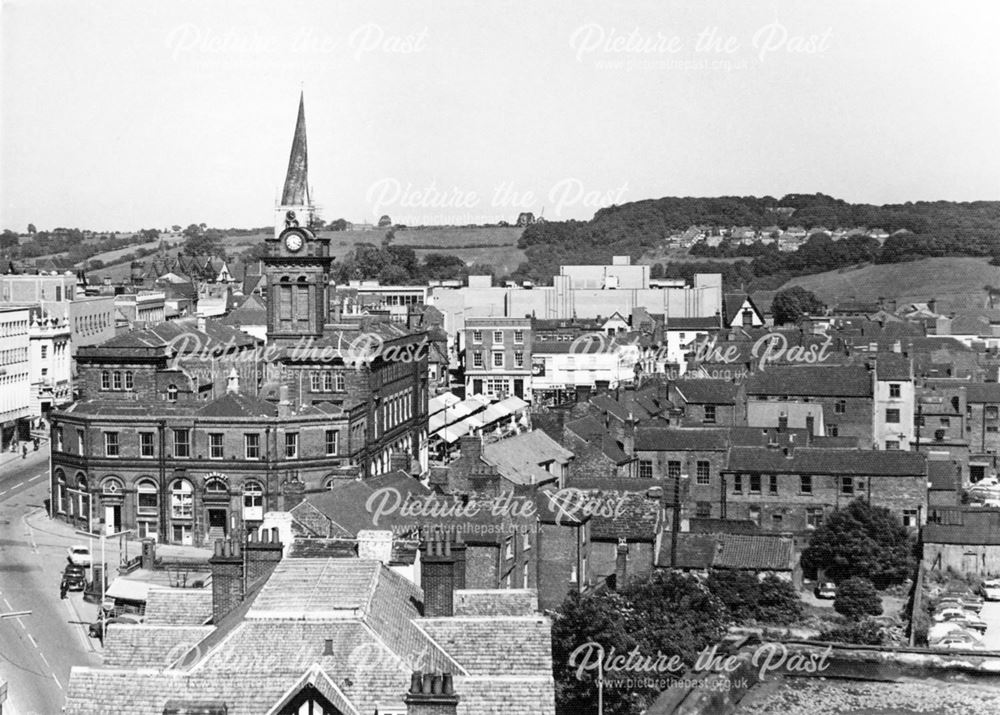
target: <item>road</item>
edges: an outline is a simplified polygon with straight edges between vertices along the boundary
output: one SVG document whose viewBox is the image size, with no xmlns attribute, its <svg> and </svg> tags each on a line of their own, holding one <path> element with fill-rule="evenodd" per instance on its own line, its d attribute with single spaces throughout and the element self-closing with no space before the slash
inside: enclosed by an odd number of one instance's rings
<svg viewBox="0 0 1000 715">
<path fill-rule="evenodd" d="M 3 715 L 55 715 L 61 711 L 71 668 L 75 665 L 99 665 L 100 657 L 87 635 L 82 621 L 93 618 L 96 606 L 84 603 L 79 593 L 71 593 L 66 600 L 60 600 L 58 590 L 67 548 L 73 537 L 30 526 L 26 516 L 41 509 L 48 494 L 48 453 L 44 450 L 30 453 L 27 460 L 18 459 L 0 464 L 0 612 L 31 611 L 31 615 L 0 619 L 0 677 L 8 681 L 8 699 Z"/>
<path fill-rule="evenodd" d="M 1000 651 L 1000 602 L 985 602 L 979 616 L 984 621 L 988 624 L 988 628 L 981 641 L 983 647 L 988 650 L 995 651 Z"/>
</svg>

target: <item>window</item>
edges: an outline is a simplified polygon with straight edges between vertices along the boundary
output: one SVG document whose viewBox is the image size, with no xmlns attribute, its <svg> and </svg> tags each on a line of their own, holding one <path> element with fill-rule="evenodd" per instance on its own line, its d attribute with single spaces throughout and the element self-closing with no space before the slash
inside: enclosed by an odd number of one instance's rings
<svg viewBox="0 0 1000 715">
<path fill-rule="evenodd" d="M 812 476 L 810 475 L 800 475 L 800 493 L 805 494 L 813 494 Z"/>
<path fill-rule="evenodd" d="M 77 440 L 77 450 L 79 456 L 85 456 L 85 433 L 83 428 L 77 428 L 76 432 Z"/>
<path fill-rule="evenodd" d="M 321 379 L 322 373 L 318 372 L 311 372 L 310 375 L 310 388 L 312 392 L 318 392 L 322 390 L 322 383 Z"/>
<path fill-rule="evenodd" d="M 503 344 L 503 333 L 499 330 L 495 330 L 493 333 L 493 344 Z"/>
<path fill-rule="evenodd" d="M 529 577 L 529 564 L 525 563 L 523 566 L 522 588 L 528 589 Z"/>
<path fill-rule="evenodd" d="M 326 430 L 326 437 L 325 441 L 326 447 L 326 454 L 329 456 L 337 455 L 339 450 L 339 433 L 335 430 Z"/>
<path fill-rule="evenodd" d="M 783 514 L 772 514 L 771 518 L 772 522 L 772 526 L 779 529 L 782 525 L 783 519 Z"/>
<path fill-rule="evenodd" d="M 900 448 L 900 440 L 886 440 L 885 445 L 885 450 L 890 451 L 898 451 Z"/>
<path fill-rule="evenodd" d="M 751 474 L 749 478 L 749 490 L 750 494 L 755 494 L 759 495 L 761 492 L 761 474 Z"/>
<path fill-rule="evenodd" d="M 126 371 L 124 374 L 124 386 L 126 390 L 133 390 L 134 386 L 134 376 L 132 371 Z"/>
<path fill-rule="evenodd" d="M 113 390 L 123 390 L 122 373 L 119 371 L 113 371 L 112 376 Z"/>
<path fill-rule="evenodd" d="M 524 344 L 524 334 L 523 330 L 515 330 L 513 336 L 514 343 L 519 344 Z"/>
<path fill-rule="evenodd" d="M 826 428 L 827 436 L 836 437 L 839 435 L 838 425 L 833 423 L 827 423 Z"/>
<path fill-rule="evenodd" d="M 285 433 L 285 458 L 297 458 L 298 454 L 298 433 Z"/>
<path fill-rule="evenodd" d="M 505 540 L 504 545 L 505 559 L 513 559 L 513 538 L 508 536 Z"/>
<path fill-rule="evenodd" d="M 696 464 L 696 483 L 699 485 L 710 485 L 710 462 L 706 460 L 699 460 Z"/>
<path fill-rule="evenodd" d="M 846 414 L 846 400 L 840 399 L 835 404 L 835 410 L 834 410 L 836 414 Z"/>
<path fill-rule="evenodd" d="M 118 432 L 104 432 L 105 444 L 105 453 L 107 457 L 119 457 L 119 436 Z"/>
<path fill-rule="evenodd" d="M 167 399 L 172 402 L 176 402 L 178 397 L 178 389 L 176 385 L 170 384 L 167 389 Z"/>
<path fill-rule="evenodd" d="M 55 431 L 55 447 L 56 451 L 63 451 L 64 440 L 63 439 L 63 427 L 58 427 Z"/>
<path fill-rule="evenodd" d="M 245 453 L 245 458 L 249 460 L 255 460 L 260 459 L 260 435 L 255 433 L 248 433 L 244 435 Z"/>
<path fill-rule="evenodd" d="M 492 353 L 492 363 L 493 367 L 497 367 L 502 368 L 504 365 L 504 353 L 501 351 L 496 351 Z"/>
<path fill-rule="evenodd" d="M 984 408 L 984 415 L 986 419 L 998 419 L 998 416 L 1000 416 L 1000 410 L 997 405 L 989 405 Z"/>
<path fill-rule="evenodd" d="M 716 405 L 704 405 L 704 423 L 716 423 Z"/>
<path fill-rule="evenodd" d="M 639 478 L 650 479 L 653 477 L 653 464 L 651 460 L 639 460 L 638 470 L 639 470 Z"/>
<path fill-rule="evenodd" d="M 158 510 L 158 491 L 156 483 L 152 480 L 148 479 L 142 479 L 136 484 L 137 496 L 137 514 L 142 515 L 156 515 Z"/>
<path fill-rule="evenodd" d="M 111 390 L 111 383 L 110 372 L 105 370 L 101 372 L 101 390 Z"/>
<path fill-rule="evenodd" d="M 333 372 L 333 391 L 342 392 L 345 390 L 345 375 L 341 372 Z"/>
<path fill-rule="evenodd" d="M 696 502 L 696 518 L 711 518 L 712 512 L 712 507 L 711 502 Z"/>
<path fill-rule="evenodd" d="M 950 427 L 950 418 L 948 417 L 941 417 L 940 420 L 940 425 L 943 427 Z"/>
<path fill-rule="evenodd" d="M 181 458 L 186 458 L 190 456 L 190 433 L 188 429 L 173 429 L 174 447 L 174 457 Z"/>
<path fill-rule="evenodd" d="M 206 481 L 205 488 L 206 495 L 212 495 L 219 496 L 228 494 L 228 488 L 225 482 L 217 478 L 213 478 Z"/>
<path fill-rule="evenodd" d="M 263 518 L 263 490 L 261 484 L 255 481 L 249 481 L 244 484 L 243 495 L 243 517 L 245 521 L 261 521 Z"/>
<path fill-rule="evenodd" d="M 178 479 L 173 482 L 171 489 L 171 516 L 174 518 L 192 518 L 193 514 L 193 491 L 191 483 L 185 479 Z"/>
<path fill-rule="evenodd" d="M 761 511 L 759 507 L 751 507 L 748 511 L 748 519 L 753 522 L 758 526 L 760 526 L 760 519 Z"/>
<path fill-rule="evenodd" d="M 154 433 L 150 432 L 139 432 L 140 442 L 140 457 L 148 458 L 154 456 Z"/>
<path fill-rule="evenodd" d="M 903 525 L 907 527 L 918 527 L 918 509 L 904 509 L 902 519 Z"/>
<path fill-rule="evenodd" d="M 522 547 L 522 551 L 527 551 L 531 549 L 531 543 L 530 534 L 527 530 L 523 534 Z"/>
<path fill-rule="evenodd" d="M 671 460 L 667 462 L 667 474 L 668 478 L 675 479 L 679 479 L 681 475 L 681 462 L 677 460 Z"/>
<path fill-rule="evenodd" d="M 738 494 L 742 493 L 743 489 L 743 474 L 735 474 L 733 480 L 733 489 L 734 493 Z"/>
<path fill-rule="evenodd" d="M 524 366 L 524 353 L 521 351 L 515 351 L 514 356 L 514 365 L 519 368 Z"/>
<path fill-rule="evenodd" d="M 854 482 L 852 477 L 841 477 L 840 484 L 840 493 L 844 495 L 853 495 L 855 490 L 854 487 Z"/>
<path fill-rule="evenodd" d="M 900 409 L 887 409 L 885 417 L 887 423 L 900 423 Z"/>
<path fill-rule="evenodd" d="M 48 346 L 46 345 L 41 345 L 40 348 L 41 352 L 40 356 L 42 360 L 46 359 L 47 357 Z"/>
<path fill-rule="evenodd" d="M 806 513 L 806 524 L 808 529 L 817 529 L 822 523 L 823 512 L 822 508 L 807 508 Z"/>
<path fill-rule="evenodd" d="M 901 389 L 900 384 L 894 383 L 889 384 L 889 398 L 900 398 L 901 394 Z"/>
<path fill-rule="evenodd" d="M 475 343 L 482 343 L 482 330 L 474 330 L 472 334 L 474 344 Z"/>
<path fill-rule="evenodd" d="M 209 455 L 210 459 L 223 459 L 223 433 L 209 433 Z"/>
<path fill-rule="evenodd" d="M 777 475 L 773 474 L 768 475 L 769 487 L 769 494 L 774 495 L 778 494 L 778 480 Z"/>
<path fill-rule="evenodd" d="M 478 368 L 483 368 L 483 355 L 479 352 L 474 352 L 473 355 L 473 367 Z"/>
</svg>

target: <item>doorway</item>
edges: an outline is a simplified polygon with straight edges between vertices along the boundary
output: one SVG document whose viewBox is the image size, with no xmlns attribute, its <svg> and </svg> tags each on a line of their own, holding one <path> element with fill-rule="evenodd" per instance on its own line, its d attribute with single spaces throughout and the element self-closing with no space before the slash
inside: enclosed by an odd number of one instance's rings
<svg viewBox="0 0 1000 715">
<path fill-rule="evenodd" d="M 104 517 L 105 525 L 105 534 L 109 535 L 117 533 L 122 529 L 121 520 L 122 509 L 121 505 L 105 505 L 105 513 Z"/>
<path fill-rule="evenodd" d="M 216 540 L 221 540 L 226 538 L 227 530 L 227 510 L 219 508 L 211 508 L 207 510 L 208 522 L 208 543 L 213 545 Z"/>
<path fill-rule="evenodd" d="M 519 378 L 514 378 L 514 395 L 519 398 L 524 398 L 524 380 Z"/>
</svg>

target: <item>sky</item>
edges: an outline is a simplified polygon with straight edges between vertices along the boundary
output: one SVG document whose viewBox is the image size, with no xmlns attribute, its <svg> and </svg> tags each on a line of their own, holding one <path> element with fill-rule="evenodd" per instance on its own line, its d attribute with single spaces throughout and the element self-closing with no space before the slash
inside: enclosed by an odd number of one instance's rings
<svg viewBox="0 0 1000 715">
<path fill-rule="evenodd" d="M 771 0 L 476 2 L 401 0 L 393 2 L 140 0 L 2 0 L 0 30 L 0 227 L 23 231 L 30 221 L 41 230 L 62 226 L 117 231 L 198 223 L 219 227 L 270 226 L 288 158 L 300 90 L 304 91 L 312 194 L 325 220 L 376 221 L 383 213 L 406 225 L 495 222 L 528 210 L 552 220 L 589 218 L 601 206 L 663 196 L 772 195 L 822 192 L 857 203 L 1000 199 L 1000 54 L 996 51 L 1000 2 L 794 2 Z"/>
</svg>

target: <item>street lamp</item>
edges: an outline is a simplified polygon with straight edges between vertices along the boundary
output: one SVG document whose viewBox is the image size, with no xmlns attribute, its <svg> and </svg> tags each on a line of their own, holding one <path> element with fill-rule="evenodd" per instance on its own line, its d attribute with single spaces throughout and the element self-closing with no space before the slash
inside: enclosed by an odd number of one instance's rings
<svg viewBox="0 0 1000 715">
<path fill-rule="evenodd" d="M 108 534 L 102 531 L 100 535 L 102 569 L 101 592 L 100 607 L 101 627 L 102 639 L 106 626 L 106 612 L 104 607 L 105 593 L 105 584 L 107 580 L 106 570 L 105 547 L 106 539 L 123 536 L 132 532 L 132 529 L 126 529 L 119 532 Z M 77 531 L 76 533 L 88 536 L 92 538 L 93 534 L 89 532 Z M 91 572 L 93 580 L 93 558 L 91 558 Z"/>
</svg>

